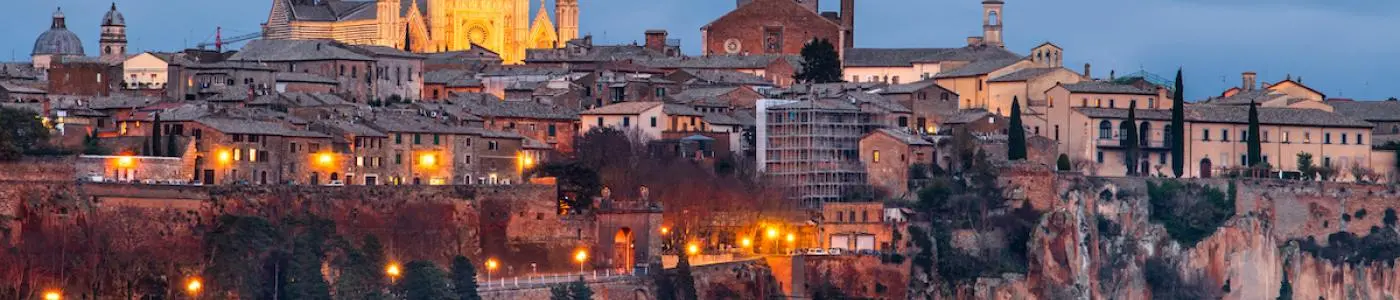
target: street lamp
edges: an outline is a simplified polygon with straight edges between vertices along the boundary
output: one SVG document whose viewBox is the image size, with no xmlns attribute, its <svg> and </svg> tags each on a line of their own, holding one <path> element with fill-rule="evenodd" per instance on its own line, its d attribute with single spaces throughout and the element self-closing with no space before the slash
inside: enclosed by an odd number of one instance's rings
<svg viewBox="0 0 1400 300">
<path fill-rule="evenodd" d="M 773 248 L 774 248 L 772 252 L 776 253 L 778 246 L 778 241 L 779 233 L 777 229 L 771 227 L 768 228 L 766 233 L 768 239 L 772 241 L 774 245 Z"/>
<path fill-rule="evenodd" d="M 741 240 L 741 246 L 745 248 L 748 248 L 752 246 L 752 239 L 746 237 L 742 239 Z"/>
<path fill-rule="evenodd" d="M 401 274 L 400 266 L 396 263 L 390 263 L 386 268 L 386 274 L 391 278 L 391 285 Z"/>
<path fill-rule="evenodd" d="M 323 166 L 331 166 L 334 161 L 334 156 L 330 153 L 321 153 L 317 155 L 317 163 Z"/>
<path fill-rule="evenodd" d="M 493 258 L 489 258 L 485 263 L 485 267 L 487 268 L 488 274 L 488 285 L 491 280 L 493 273 L 494 270 L 498 268 L 498 262 Z"/>
<path fill-rule="evenodd" d="M 44 294 L 44 299 L 47 300 L 60 300 L 61 298 L 61 294 L 57 291 L 49 291 Z"/>
<path fill-rule="evenodd" d="M 117 166 L 124 168 L 128 168 L 134 165 L 134 158 L 128 155 L 122 155 L 124 156 L 120 156 L 117 160 Z"/>
<path fill-rule="evenodd" d="M 580 273 L 583 274 L 584 264 L 588 257 L 586 250 L 580 249 L 575 253 L 574 258 L 579 264 L 580 268 Z"/>
<path fill-rule="evenodd" d="M 670 234 L 669 233 L 670 231 L 668 227 L 663 227 L 660 229 L 660 233 L 664 235 Z"/>
<path fill-rule="evenodd" d="M 695 255 L 699 253 L 700 251 L 699 245 L 693 242 L 687 245 L 687 249 L 686 250 L 689 255 Z"/>
<path fill-rule="evenodd" d="M 202 288 L 202 281 L 198 278 L 191 278 L 188 282 L 186 286 L 186 291 L 193 297 L 197 296 Z"/>
<path fill-rule="evenodd" d="M 429 153 L 424 154 L 420 155 L 419 160 L 419 165 L 426 167 L 431 167 L 435 166 L 436 162 L 436 155 Z"/>
</svg>

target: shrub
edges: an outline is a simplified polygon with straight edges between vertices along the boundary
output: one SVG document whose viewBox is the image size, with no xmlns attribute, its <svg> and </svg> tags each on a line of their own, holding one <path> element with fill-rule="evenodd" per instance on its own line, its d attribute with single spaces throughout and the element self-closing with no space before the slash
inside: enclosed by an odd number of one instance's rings
<svg viewBox="0 0 1400 300">
<path fill-rule="evenodd" d="M 1058 157 L 1057 164 L 1057 169 L 1060 171 L 1068 171 L 1072 170 L 1072 164 L 1070 158 L 1066 154 L 1062 154 Z"/>
<path fill-rule="evenodd" d="M 1210 235 L 1234 214 L 1234 182 L 1230 183 L 1230 195 L 1215 188 L 1196 184 L 1187 184 L 1173 180 L 1168 180 L 1158 184 L 1148 181 L 1148 194 L 1151 205 L 1151 219 L 1162 224 L 1172 238 L 1188 247 L 1192 247 L 1197 243 Z"/>
</svg>

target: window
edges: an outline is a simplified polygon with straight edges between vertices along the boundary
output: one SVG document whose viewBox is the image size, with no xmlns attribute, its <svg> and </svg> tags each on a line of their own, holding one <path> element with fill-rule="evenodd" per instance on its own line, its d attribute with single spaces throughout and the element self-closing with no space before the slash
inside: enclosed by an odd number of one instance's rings
<svg viewBox="0 0 1400 300">
<path fill-rule="evenodd" d="M 1229 140 L 1229 131 L 1226 129 L 1221 129 L 1221 141 L 1224 142 L 1228 142 Z"/>
<path fill-rule="evenodd" d="M 1332 163 L 1332 159 L 1329 155 L 1329 157 L 1324 157 L 1323 162 L 1323 166 L 1327 167 L 1331 167 Z"/>
<path fill-rule="evenodd" d="M 234 142 L 242 142 L 243 140 L 243 136 L 239 134 L 235 134 L 231 136 Z"/>
<path fill-rule="evenodd" d="M 1363 134 L 1358 133 L 1357 135 L 1356 133 L 1356 144 L 1359 145 L 1364 145 L 1365 143 L 1364 144 Z"/>
<path fill-rule="evenodd" d="M 1104 152 L 1102 151 L 1098 151 L 1096 157 L 1096 161 L 1101 164 L 1104 163 L 1105 159 L 1104 158 Z"/>
<path fill-rule="evenodd" d="M 1248 166 L 1248 162 L 1247 161 L 1248 159 L 1247 154 L 1241 154 L 1239 162 L 1240 162 L 1241 166 Z"/>
<path fill-rule="evenodd" d="M 1159 155 L 1159 164 L 1166 164 L 1168 155 L 1166 154 L 1163 154 Z"/>
<path fill-rule="evenodd" d="M 433 144 L 435 145 L 439 145 L 440 143 L 440 135 L 438 134 L 433 134 Z"/>
<path fill-rule="evenodd" d="M 666 91 L 664 88 L 658 87 L 655 93 L 657 98 L 661 98 L 666 97 Z"/>
<path fill-rule="evenodd" d="M 1248 136 L 1248 131 L 1246 130 L 1241 130 L 1241 132 L 1240 137 L 1238 141 L 1241 143 L 1246 143 L 1249 137 Z"/>
<path fill-rule="evenodd" d="M 417 145 L 421 144 L 422 140 L 421 138 L 421 134 L 419 134 L 415 133 L 414 135 L 413 133 L 413 144 Z"/>
<path fill-rule="evenodd" d="M 855 83 L 859 83 L 860 82 L 859 77 L 859 75 L 852 75 L 852 77 L 851 82 Z"/>
<path fill-rule="evenodd" d="M 1348 136 L 1344 134 L 1341 134 L 1340 136 L 1341 140 L 1341 144 L 1344 145 L 1348 144 Z"/>
<path fill-rule="evenodd" d="M 317 143 L 314 143 L 310 144 L 310 152 L 319 152 L 319 144 Z"/>
<path fill-rule="evenodd" d="M 1306 144 L 1311 142 L 1311 136 L 1310 132 L 1305 132 L 1304 135 L 1304 143 Z"/>
<path fill-rule="evenodd" d="M 868 215 L 868 211 L 862 211 L 861 214 L 861 221 L 864 222 L 868 222 L 869 220 Z"/>
<path fill-rule="evenodd" d="M 1210 133 L 1209 129 L 1202 129 L 1202 141 L 1211 141 Z"/>
<path fill-rule="evenodd" d="M 1286 144 L 1290 142 L 1289 132 L 1288 131 L 1284 131 L 1283 133 L 1282 131 L 1282 143 Z"/>
<path fill-rule="evenodd" d="M 249 157 L 249 161 L 252 162 L 256 162 L 258 161 L 257 156 L 257 150 L 255 149 L 249 149 L 248 151 Z"/>
<path fill-rule="evenodd" d="M 1087 98 L 1083 98 L 1082 100 L 1081 98 L 1081 103 L 1080 107 L 1087 107 Z"/>
<path fill-rule="evenodd" d="M 1149 109 L 1153 109 L 1157 108 L 1155 98 L 1149 98 L 1148 101 L 1148 107 Z"/>
<path fill-rule="evenodd" d="M 1054 128 L 1054 139 L 1058 141 L 1060 138 L 1060 127 L 1059 125 L 1055 125 Z"/>
<path fill-rule="evenodd" d="M 396 133 L 395 136 L 395 144 L 402 144 L 403 138 L 403 137 L 402 133 Z"/>
<path fill-rule="evenodd" d="M 233 154 L 233 160 L 236 161 L 240 161 L 241 159 L 241 149 L 234 149 Z"/>
<path fill-rule="evenodd" d="M 394 161 L 396 165 L 398 165 L 402 164 L 402 153 L 400 152 L 396 152 L 394 156 Z"/>
<path fill-rule="evenodd" d="M 1324 144 L 1332 144 L 1332 135 L 1329 133 L 1325 133 L 1324 136 Z"/>
<path fill-rule="evenodd" d="M 557 129 L 555 124 L 549 124 L 547 130 L 547 136 L 551 137 L 555 137 L 557 134 Z"/>
<path fill-rule="evenodd" d="M 897 123 L 898 127 L 905 128 L 903 127 L 908 127 L 908 117 L 907 117 L 902 116 L 897 119 Z"/>
<path fill-rule="evenodd" d="M 880 151 L 878 150 L 874 150 L 872 154 L 873 160 L 873 162 L 878 163 L 880 160 Z"/>
<path fill-rule="evenodd" d="M 1261 142 L 1265 142 L 1265 143 L 1269 141 L 1269 131 L 1265 130 L 1266 131 L 1262 131 Z"/>
<path fill-rule="evenodd" d="M 497 141 L 488 141 L 488 150 L 497 150 L 499 149 L 499 145 Z"/>
<path fill-rule="evenodd" d="M 294 142 L 289 144 L 289 153 L 297 153 L 297 143 Z"/>
<path fill-rule="evenodd" d="M 1110 99 L 1109 102 L 1109 108 L 1116 108 L 1116 100 L 1114 99 Z"/>
<path fill-rule="evenodd" d="M 344 76 L 345 74 L 345 66 L 341 65 L 340 67 L 339 65 L 339 76 Z"/>
<path fill-rule="evenodd" d="M 604 118 L 602 117 L 598 117 L 597 120 L 597 126 L 602 127 L 604 123 Z"/>
<path fill-rule="evenodd" d="M 258 143 L 259 141 L 259 136 L 257 135 L 249 135 L 248 137 L 248 141 L 252 143 Z"/>
<path fill-rule="evenodd" d="M 941 100 L 944 101 L 948 101 L 950 97 L 950 94 L 945 92 L 941 94 Z"/>
<path fill-rule="evenodd" d="M 1099 139 L 1112 139 L 1112 126 L 1110 122 L 1105 120 L 1100 122 L 1099 129 Z"/>
<path fill-rule="evenodd" d="M 985 81 L 979 80 L 978 83 L 978 91 L 982 91 L 984 88 Z"/>
<path fill-rule="evenodd" d="M 892 79 L 892 84 L 900 84 L 900 80 L 899 76 L 893 76 Z"/>
<path fill-rule="evenodd" d="M 650 117 L 650 125 L 652 128 L 656 128 L 657 126 L 657 117 Z"/>
<path fill-rule="evenodd" d="M 629 127 L 630 125 L 630 117 L 623 117 L 622 120 L 622 126 L 625 127 Z"/>
</svg>

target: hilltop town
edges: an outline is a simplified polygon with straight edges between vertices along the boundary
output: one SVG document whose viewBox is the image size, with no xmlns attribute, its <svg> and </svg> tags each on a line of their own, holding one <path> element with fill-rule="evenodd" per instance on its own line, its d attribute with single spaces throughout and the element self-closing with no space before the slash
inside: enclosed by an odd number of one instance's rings
<svg viewBox="0 0 1400 300">
<path fill-rule="evenodd" d="M 1184 99 L 1189 66 L 1168 73 L 1095 71 L 1092 65 L 1064 66 L 1065 56 L 1076 53 L 1052 43 L 1007 46 L 1003 10 L 1015 13 L 1015 2 L 981 1 L 981 24 L 944 24 L 981 29 L 982 35 L 918 48 L 861 48 L 853 0 L 840 0 L 839 11 L 821 11 L 817 0 L 737 0 L 733 9 L 701 27 L 701 49 L 686 49 L 664 29 L 636 29 L 640 43 L 605 44 L 579 32 L 584 1 L 482 0 L 274 0 L 260 34 L 231 36 L 189 49 L 129 52 L 126 20 L 116 3 L 102 16 L 75 16 L 56 8 L 46 31 L 38 32 L 29 61 L 0 63 L 0 267 L 0 298 L 9 299 L 829 299 L 1230 299 L 1392 298 L 1400 295 L 1396 184 L 1400 182 L 1400 101 L 1330 97 L 1295 75 L 1269 79 L 1241 69 L 1238 85 L 1201 99 Z M 68 18 L 101 18 L 100 28 L 69 28 Z M 83 39 L 99 38 L 98 49 L 84 49 Z"/>
</svg>

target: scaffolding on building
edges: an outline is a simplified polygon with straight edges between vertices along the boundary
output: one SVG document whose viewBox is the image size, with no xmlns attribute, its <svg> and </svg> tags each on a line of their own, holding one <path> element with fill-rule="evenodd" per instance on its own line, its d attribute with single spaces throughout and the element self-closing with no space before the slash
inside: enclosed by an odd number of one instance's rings
<svg viewBox="0 0 1400 300">
<path fill-rule="evenodd" d="M 879 126 L 874 115 L 845 100 L 837 99 L 801 100 L 800 101 L 768 108 L 766 113 L 768 122 L 764 128 L 768 145 L 765 151 L 768 158 L 765 164 L 766 174 L 786 186 L 785 195 L 808 209 L 820 209 L 822 202 L 840 201 L 866 186 L 866 172 L 860 160 L 859 142 L 862 137 Z"/>
</svg>

